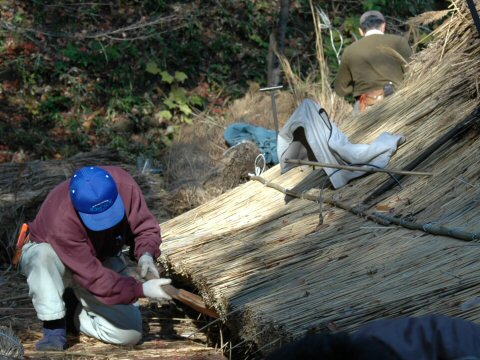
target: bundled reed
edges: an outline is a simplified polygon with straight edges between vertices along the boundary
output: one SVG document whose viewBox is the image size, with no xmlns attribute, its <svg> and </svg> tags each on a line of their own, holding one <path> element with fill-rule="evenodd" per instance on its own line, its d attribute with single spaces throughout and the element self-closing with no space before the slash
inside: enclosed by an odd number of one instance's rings
<svg viewBox="0 0 480 360">
<path fill-rule="evenodd" d="M 480 288 L 479 244 L 395 226 L 382 226 L 334 206 L 335 199 L 355 207 L 390 177 L 386 174 L 373 174 L 355 180 L 340 190 L 325 189 L 321 194 L 322 179 L 315 184 L 316 189 L 303 188 L 304 194 L 319 201 L 325 196 L 333 199 L 333 205 L 322 205 L 323 224 L 319 223 L 319 203 L 305 198 L 286 201 L 284 194 L 259 182 L 246 183 L 189 212 L 162 224 L 164 241 L 162 260 L 172 271 L 191 278 L 207 301 L 224 315 L 224 321 L 246 341 L 264 352 L 308 331 L 352 330 L 372 319 L 439 312 L 480 322 L 477 294 Z M 370 142 L 383 131 L 406 134 L 407 141 L 392 159 L 390 166 L 398 169 L 411 162 L 426 148 L 464 119 L 479 105 L 478 86 L 479 38 L 464 2 L 455 1 L 450 16 L 434 34 L 437 40 L 416 56 L 411 64 L 405 86 L 397 94 L 358 116 L 347 116 L 341 120 L 341 127 L 354 142 Z M 480 230 L 476 222 L 480 214 L 479 166 L 477 152 L 480 145 L 476 129 L 472 128 L 440 147 L 421 163 L 416 170 L 436 173 L 431 178 L 407 177 L 401 180 L 402 188 L 397 187 L 379 196 L 370 209 L 423 224 L 431 223 L 476 232 Z M 263 175 L 266 180 L 288 189 L 296 188 L 313 174 L 313 169 L 301 166 L 282 175 L 276 166 Z"/>
<path fill-rule="evenodd" d="M 313 17 L 314 27 L 316 34 L 316 56 L 318 64 L 318 68 L 310 73 L 305 80 L 296 74 L 285 57 L 279 55 L 286 80 L 288 83 L 297 107 L 305 98 L 310 98 L 315 99 L 339 125 L 342 121 L 352 110 L 352 106 L 341 97 L 336 96 L 330 83 L 331 77 L 325 56 L 323 47 L 322 32 L 322 19 L 320 13 L 320 9 L 314 6 L 311 0 L 310 5 Z"/>
<path fill-rule="evenodd" d="M 237 122 L 247 123 L 274 130 L 273 110 L 270 94 L 259 91 L 261 85 L 251 82 L 249 91 L 243 98 L 235 100 L 228 108 L 224 116 L 218 116 L 214 119 L 204 113 L 200 114 L 193 125 L 184 128 L 167 154 L 166 177 L 169 184 L 166 205 L 171 213 L 176 215 L 207 202 L 244 181 L 247 173 L 255 171 L 254 158 L 261 153 L 258 149 L 243 156 L 238 154 L 237 158 L 244 158 L 239 169 L 249 169 L 243 172 L 238 169 L 228 176 L 225 167 L 232 168 L 228 162 L 232 157 L 223 139 L 224 132 L 228 125 Z M 322 39 L 320 35 L 322 23 L 318 12 L 312 5 L 317 36 L 316 53 L 319 66 L 304 79 L 296 75 L 285 57 L 278 55 L 282 63 L 285 83 L 283 85 L 291 91 L 278 91 L 274 94 L 277 116 L 280 128 L 286 123 L 297 105 L 306 97 L 311 97 L 322 103 L 329 114 L 336 119 L 343 119 L 353 108 L 342 98 L 335 96 L 330 85 L 331 78 L 324 56 Z"/>
<path fill-rule="evenodd" d="M 170 183 L 163 198 L 166 209 L 174 216 L 183 213 L 204 203 L 220 195 L 224 192 L 248 180 L 248 174 L 254 171 L 256 157 L 261 152 L 253 142 L 243 142 L 227 150 L 221 159 L 215 162 L 201 150 L 198 144 L 194 147 L 199 151 L 192 151 L 192 144 L 175 145 L 182 148 L 171 151 L 169 155 L 169 171 Z"/>
<path fill-rule="evenodd" d="M 114 165 L 121 166 L 132 174 L 144 191 L 148 203 L 153 213 L 160 219 L 166 219 L 170 217 L 165 214 L 162 204 L 159 200 L 161 183 L 153 176 L 143 176 L 132 166 L 126 165 L 124 160 L 115 152 L 103 148 L 89 153 L 81 153 L 66 160 L 38 161 L 23 163 L 6 163 L 0 165 L 0 222 L 2 226 L 0 232 L 0 241 L 3 249 L 0 253 L 0 263 L 8 264 L 14 251 L 18 230 L 23 222 L 33 220 L 41 204 L 47 195 L 55 186 L 71 177 L 75 171 L 84 166 L 91 165 Z"/>
<path fill-rule="evenodd" d="M 235 100 L 227 109 L 225 116 L 218 116 L 214 117 L 207 113 L 199 114 L 192 125 L 185 126 L 172 145 L 164 158 L 165 162 L 165 175 L 166 185 L 165 206 L 172 215 L 177 215 L 189 210 L 217 197 L 226 191 L 248 180 L 248 173 L 255 172 L 255 159 L 261 152 L 254 143 L 248 143 L 229 148 L 224 139 L 224 132 L 229 125 L 238 122 L 251 124 L 269 129 L 274 128 L 271 100 L 269 95 L 259 91 L 260 87 L 257 83 L 252 83 L 248 92 L 243 98 Z M 295 103 L 291 94 L 284 92 L 280 92 L 276 95 L 277 113 L 280 126 L 285 123 L 295 107 Z"/>
</svg>

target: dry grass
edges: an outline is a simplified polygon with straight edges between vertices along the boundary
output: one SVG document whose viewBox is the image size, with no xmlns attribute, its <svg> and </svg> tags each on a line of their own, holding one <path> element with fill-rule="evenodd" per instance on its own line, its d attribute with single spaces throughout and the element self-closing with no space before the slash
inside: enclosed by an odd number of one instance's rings
<svg viewBox="0 0 480 360">
<path fill-rule="evenodd" d="M 283 70 L 296 105 L 297 106 L 306 98 L 310 98 L 321 104 L 329 115 L 331 119 L 339 125 L 342 125 L 342 121 L 352 110 L 352 106 L 346 102 L 343 98 L 336 96 L 332 87 L 330 73 L 326 61 L 323 49 L 323 43 L 321 33 L 321 18 L 316 8 L 314 7 L 312 2 L 310 2 L 316 33 L 316 51 L 318 66 L 317 71 L 312 71 L 305 80 L 295 74 L 287 59 L 281 58 Z M 295 110 L 293 108 L 289 115 Z"/>
<path fill-rule="evenodd" d="M 163 224 L 164 238 L 162 261 L 173 271 L 191 278 L 209 303 L 223 314 L 224 320 L 248 343 L 253 343 L 266 352 L 283 342 L 311 330 L 325 332 L 335 329 L 351 330 L 375 318 L 440 313 L 480 321 L 479 307 L 473 302 L 480 289 L 479 244 L 395 226 L 382 226 L 331 205 L 323 205 L 324 224 L 319 226 L 319 205 L 313 201 L 298 199 L 286 202 L 284 194 L 257 182 L 248 182 L 197 208 Z M 355 142 L 370 142 L 384 131 L 406 134 L 407 141 L 391 160 L 391 168 L 402 168 L 479 106 L 478 85 L 479 39 L 465 3 L 457 0 L 451 15 L 435 33 L 436 42 L 417 55 L 411 64 L 405 86 L 395 95 L 358 116 L 349 115 L 340 119 L 341 127 Z M 431 223 L 478 233 L 480 188 L 477 152 L 480 146 L 477 130 L 472 128 L 460 137 L 452 139 L 426 159 L 416 170 L 435 172 L 432 178 L 407 177 L 402 180 L 402 189 L 397 187 L 380 196 L 369 211 L 382 212 L 422 224 Z M 354 180 L 344 188 L 335 191 L 327 189 L 324 196 L 354 207 L 389 178 L 384 174 L 375 174 Z M 287 189 L 298 188 L 314 173 L 307 167 L 295 168 L 282 176 L 276 166 L 264 175 L 265 179 Z M 317 87 L 309 88 L 292 76 L 295 93 L 301 98 Z M 309 195 L 319 198 L 320 177 Z"/>
<path fill-rule="evenodd" d="M 205 318 L 192 318 L 191 314 L 176 306 L 173 302 L 160 305 L 143 300 L 140 307 L 144 321 L 144 340 L 142 344 L 135 346 L 116 346 L 104 343 L 85 336 L 68 336 L 69 348 L 64 352 L 39 352 L 35 350 L 35 343 L 42 337 L 41 322 L 36 317 L 35 311 L 28 296 L 28 289 L 24 277 L 14 272 L 4 272 L 0 277 L 0 323 L 4 326 L 8 326 L 21 340 L 27 359 L 148 359 L 154 358 L 171 359 L 189 359 L 206 360 L 225 359 L 220 351 L 206 345 L 207 341 L 205 334 L 197 330 L 206 324 Z M 0 346 L 0 358 L 3 350 Z"/>
<path fill-rule="evenodd" d="M 5 163 L 0 165 L 0 223 L 2 227 L 0 231 L 0 242 L 4 250 L 0 252 L 0 263 L 8 264 L 16 243 L 16 236 L 22 223 L 34 219 L 38 209 L 50 190 L 61 182 L 70 178 L 76 170 L 84 166 L 105 164 L 121 166 L 132 174 L 143 190 L 148 204 L 155 216 L 161 221 L 170 218 L 160 200 L 163 192 L 162 180 L 157 176 L 152 175 L 144 176 L 138 172 L 134 166 L 128 165 L 116 152 L 101 149 L 88 153 L 82 153 L 63 161 L 37 161 L 25 163 Z"/>
<path fill-rule="evenodd" d="M 441 11 L 434 11 L 426 12 L 414 17 L 409 19 L 407 22 L 410 26 L 416 26 L 427 25 L 438 21 L 441 20 L 450 13 L 450 10 L 443 10 Z"/>
<path fill-rule="evenodd" d="M 264 352 L 309 330 L 325 332 L 334 329 L 351 330 L 375 318 L 438 312 L 480 322 L 479 308 L 471 300 L 477 297 L 480 286 L 479 243 L 469 243 L 394 226 L 382 226 L 326 203 L 322 208 L 323 224 L 319 224 L 319 204 L 306 198 L 287 201 L 283 193 L 253 180 L 239 186 L 229 178 L 226 184 L 221 182 L 231 162 L 222 162 L 226 148 L 222 140 L 226 126 L 239 120 L 273 129 L 269 95 L 258 92 L 255 84 L 248 95 L 231 106 L 227 116 L 219 118 L 203 114 L 193 127 L 185 131 L 172 151 L 167 169 L 168 183 L 171 189 L 182 188 L 185 207 L 204 202 L 201 206 L 163 223 L 162 261 L 170 272 L 189 278 L 204 296 L 205 300 L 222 314 L 224 323 L 247 344 L 252 343 Z M 280 124 L 284 124 L 300 100 L 308 95 L 323 105 L 352 141 L 369 142 L 385 131 L 407 134 L 407 141 L 392 159 L 391 167 L 400 168 L 414 159 L 425 148 L 463 119 L 479 105 L 478 84 L 479 41 L 469 14 L 463 2 L 456 0 L 451 15 L 436 32 L 437 41 L 416 56 L 410 66 L 405 86 L 399 93 L 358 116 L 350 115 L 350 106 L 331 92 L 325 67 L 320 66 L 319 73 L 305 80 L 296 77 L 286 61 L 282 62 L 291 90 L 277 95 Z M 432 178 L 407 177 L 402 181 L 403 189 L 396 188 L 382 195 L 369 211 L 383 212 L 423 224 L 434 223 L 475 232 L 478 228 L 480 189 L 477 149 L 480 145 L 477 134 L 473 128 L 460 138 L 453 139 L 420 165 L 419 169 L 436 173 Z M 320 199 L 319 188 L 325 178 L 306 167 L 297 167 L 282 176 L 275 166 L 264 175 L 265 179 L 287 189 L 294 188 Z M 389 178 L 383 174 L 374 174 L 356 180 L 338 191 L 327 189 L 324 196 L 354 206 Z M 32 335 L 21 339 L 31 348 L 39 327 L 25 322 L 18 311 L 13 318 L 2 312 L 2 319 L 11 319 L 13 329 L 28 329 Z M 103 356 L 111 347 L 95 347 L 87 341 L 74 356 L 90 355 Z M 144 357 L 155 356 L 157 343 L 153 340 L 147 347 Z M 127 358 L 138 353 L 122 348 L 117 355 Z M 26 309 L 28 304 L 19 302 L 13 306 L 7 301 L 2 306 Z M 61 179 L 64 170 L 60 167 L 51 174 Z M 215 189 L 208 194 L 206 184 Z M 170 207 L 176 206 L 172 197 Z"/>
<path fill-rule="evenodd" d="M 232 123 L 243 122 L 270 129 L 275 129 L 272 110 L 272 100 L 270 94 L 261 92 L 259 84 L 251 82 L 249 91 L 244 97 L 233 102 L 228 108 L 224 117 L 212 117 L 207 114 L 200 114 L 191 126 L 184 129 L 167 155 L 166 175 L 170 192 L 166 206 L 172 214 L 177 215 L 194 208 L 216 197 L 247 179 L 249 173 L 254 172 L 254 161 L 259 149 L 253 149 L 243 160 L 242 171 L 238 171 L 236 163 L 229 164 L 229 160 L 234 161 L 235 157 L 226 155 L 229 149 L 223 140 L 224 130 Z M 323 105 L 333 120 L 342 119 L 353 109 L 343 98 L 335 96 L 329 82 L 330 74 L 324 58 L 321 36 L 317 36 L 317 59 L 320 67 L 306 79 L 302 79 L 296 75 L 285 58 L 281 58 L 285 80 L 288 85 L 288 90 L 275 92 L 276 109 L 280 128 L 284 125 L 299 103 L 306 97 L 312 98 Z M 320 29 L 320 20 L 317 14 L 315 18 L 315 27 L 319 35 Z M 237 170 L 228 177 L 231 169 Z M 236 154 L 238 158 L 243 154 Z"/>
</svg>

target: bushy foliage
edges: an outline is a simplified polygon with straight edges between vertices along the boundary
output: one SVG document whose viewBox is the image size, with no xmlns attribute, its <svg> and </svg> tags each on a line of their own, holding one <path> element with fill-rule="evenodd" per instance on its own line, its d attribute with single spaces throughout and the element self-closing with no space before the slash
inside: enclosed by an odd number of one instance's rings
<svg viewBox="0 0 480 360">
<path fill-rule="evenodd" d="M 159 0 L 111 2 L 93 2 L 32 0 L 20 2 L 5 0 L 0 3 L 0 65 L 0 161 L 8 161 L 21 151 L 32 158 L 61 158 L 98 146 L 109 146 L 132 156 L 159 157 L 183 124 L 192 122 L 194 111 L 208 110 L 221 115 L 227 99 L 242 96 L 252 81 L 266 85 L 269 36 L 276 25 L 279 3 L 266 0 L 184 1 Z M 333 42 L 324 41 L 326 54 L 335 74 L 336 58 L 333 45 L 338 44 L 341 33 L 347 45 L 354 40 L 359 15 L 366 9 L 377 8 L 393 16 L 408 16 L 433 7 L 440 1 L 363 0 L 358 2 L 313 1 L 329 14 L 333 26 L 339 30 Z M 291 1 L 286 48 L 286 55 L 298 72 L 307 75 L 315 66 L 315 34 L 308 0 Z"/>
<path fill-rule="evenodd" d="M 131 0 L 120 3 L 84 3 L 73 1 L 54 2 L 37 0 L 21 2 L 5 1 L 1 3 L 3 30 L 0 35 L 0 60 L 5 67 L 5 78 L 1 79 L 1 101 L 10 112 L 1 113 L 4 125 L 0 127 L 2 147 L 14 151 L 21 149 L 36 157 L 59 158 L 100 145 L 111 146 L 127 153 L 157 157 L 170 142 L 182 124 L 191 122 L 193 111 L 209 108 L 218 112 L 226 97 L 242 95 L 250 80 L 262 82 L 266 75 L 265 63 L 270 21 L 276 5 L 268 2 L 227 1 L 220 6 L 214 1 L 202 1 L 179 3 L 171 1 L 141 1 Z M 11 112 L 16 113 L 15 119 L 10 118 Z"/>
<path fill-rule="evenodd" d="M 431 0 L 363 0 L 362 3 L 364 10 L 379 10 L 387 14 L 393 14 L 398 17 L 402 18 L 406 18 L 414 16 L 424 12 L 445 8 L 447 4 L 447 1 Z"/>
</svg>

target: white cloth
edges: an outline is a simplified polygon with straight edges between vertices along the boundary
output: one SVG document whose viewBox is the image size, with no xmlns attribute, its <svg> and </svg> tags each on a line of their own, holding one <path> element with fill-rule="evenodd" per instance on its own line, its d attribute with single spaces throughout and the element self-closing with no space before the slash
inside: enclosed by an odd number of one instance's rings
<svg viewBox="0 0 480 360">
<path fill-rule="evenodd" d="M 40 320 L 44 321 L 60 319 L 65 316 L 65 305 L 62 298 L 65 287 L 72 287 L 81 304 L 81 309 L 78 316 L 77 328 L 84 334 L 108 343 L 120 345 L 135 345 L 142 339 L 142 320 L 141 313 L 137 305 L 107 305 L 102 303 L 93 295 L 85 289 L 74 282 L 71 272 L 66 268 L 49 243 L 29 243 L 24 246 L 20 264 L 22 273 L 26 276 L 33 305 Z M 126 265 L 122 256 L 107 258 L 103 263 L 104 266 L 124 275 L 129 275 Z"/>
<path fill-rule="evenodd" d="M 284 160 L 291 159 L 308 160 L 306 147 L 298 141 L 294 141 L 294 131 L 303 126 L 306 139 L 317 161 L 323 163 L 342 165 L 369 165 L 381 168 L 385 168 L 391 157 L 395 153 L 402 136 L 383 132 L 372 144 L 354 144 L 350 142 L 345 134 L 339 130 L 335 123 L 330 121 L 326 113 L 321 111 L 321 106 L 314 101 L 306 98 L 294 112 L 279 133 L 277 145 L 278 156 L 283 173 L 298 165 L 288 164 Z M 352 179 L 364 175 L 365 172 L 358 171 L 340 170 L 325 167 L 324 170 L 328 176 L 334 188 L 338 189 L 347 184 Z"/>
</svg>

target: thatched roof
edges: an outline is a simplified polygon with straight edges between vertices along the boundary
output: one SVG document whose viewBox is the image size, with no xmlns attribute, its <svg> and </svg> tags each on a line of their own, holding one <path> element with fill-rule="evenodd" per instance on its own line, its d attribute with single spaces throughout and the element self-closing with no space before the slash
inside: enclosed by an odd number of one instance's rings
<svg viewBox="0 0 480 360">
<path fill-rule="evenodd" d="M 435 173 L 433 177 L 406 177 L 401 180 L 402 189 L 397 186 L 374 198 L 361 208 L 365 215 L 378 212 L 419 225 L 427 231 L 413 230 L 398 225 L 384 226 L 371 221 L 372 216 L 357 216 L 347 209 L 359 204 L 390 178 L 385 174 L 374 174 L 355 180 L 340 190 L 326 189 L 321 197 L 331 202 L 322 206 L 323 225 L 319 226 L 319 204 L 306 198 L 318 197 L 324 175 L 307 167 L 299 167 L 281 176 L 277 166 L 261 177 L 286 189 L 296 188 L 300 197 L 286 202 L 284 193 L 257 181 L 250 181 L 201 206 L 163 224 L 163 261 L 172 271 L 191 278 L 209 303 L 218 309 L 227 324 L 237 331 L 243 341 L 254 343 L 265 351 L 312 328 L 317 331 L 348 330 L 376 318 L 431 313 L 442 313 L 480 321 L 480 308 L 475 300 L 480 288 L 480 249 L 475 232 L 480 232 L 477 220 L 480 215 L 480 194 L 478 156 L 480 144 L 476 126 L 474 126 L 447 141 L 414 168 Z M 461 122 L 479 106 L 478 75 L 480 39 L 464 1 L 456 1 L 447 20 L 435 33 L 436 41 L 416 56 L 411 65 L 405 87 L 394 96 L 359 116 L 341 119 L 341 129 L 355 142 L 369 143 L 383 131 L 406 134 L 407 143 L 399 148 L 388 167 L 401 168 L 412 162 L 427 148 Z M 440 236 L 426 232 L 435 225 L 472 234 L 472 241 L 463 241 L 451 236 Z M 308 182 L 316 185 L 307 192 L 301 185 Z M 343 203 L 343 208 L 333 206 L 334 202 Z"/>
<path fill-rule="evenodd" d="M 2 227 L 0 231 L 0 243 L 4 251 L 0 251 L 0 264 L 8 264 L 16 244 L 16 236 L 22 223 L 33 219 L 46 196 L 59 183 L 70 178 L 76 170 L 84 166 L 93 165 L 103 165 L 107 164 L 119 166 L 130 172 L 139 184 L 143 191 L 150 208 L 159 221 L 170 218 L 166 213 L 161 201 L 163 185 L 159 177 L 148 174 L 144 175 L 133 165 L 128 164 L 123 157 L 114 151 L 105 149 L 97 149 L 91 152 L 78 154 L 70 158 L 63 160 L 34 161 L 23 163 L 8 163 L 0 164 L 0 223 Z"/>
</svg>

